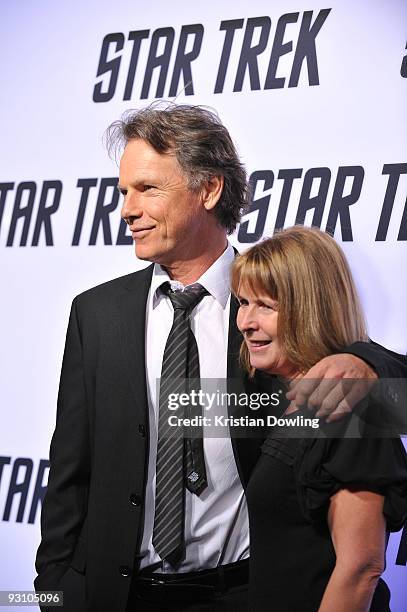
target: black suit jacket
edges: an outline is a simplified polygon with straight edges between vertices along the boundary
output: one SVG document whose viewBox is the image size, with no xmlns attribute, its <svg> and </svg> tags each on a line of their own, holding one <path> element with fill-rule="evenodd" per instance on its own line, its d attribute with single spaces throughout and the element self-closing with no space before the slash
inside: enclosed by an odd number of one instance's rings
<svg viewBox="0 0 407 612">
<path fill-rule="evenodd" d="M 146 304 L 153 266 L 98 286 L 80 295 L 73 301 L 68 328 L 58 397 L 57 420 L 50 451 L 51 470 L 41 518 L 42 539 L 37 556 L 36 566 L 38 574 L 35 584 L 37 590 L 54 590 L 63 585 L 63 578 L 69 568 L 84 576 L 88 609 L 97 612 L 120 612 L 126 609 L 131 573 L 137 571 L 143 524 L 143 503 L 146 485 L 149 433 L 145 362 L 145 326 Z M 245 487 L 259 452 L 259 440 L 232 437 L 233 450 L 242 482 Z M 232 297 L 230 317 L 227 368 L 228 378 L 240 378 L 246 389 L 256 384 L 245 380 L 237 362 L 241 338 L 236 326 L 237 303 Z M 363 357 L 363 352 L 368 353 L 366 360 L 378 369 L 388 366 L 395 376 L 406 375 L 406 364 L 385 353 L 381 347 L 358 343 L 351 352 Z M 79 603 L 74 609 L 81 610 Z"/>
</svg>

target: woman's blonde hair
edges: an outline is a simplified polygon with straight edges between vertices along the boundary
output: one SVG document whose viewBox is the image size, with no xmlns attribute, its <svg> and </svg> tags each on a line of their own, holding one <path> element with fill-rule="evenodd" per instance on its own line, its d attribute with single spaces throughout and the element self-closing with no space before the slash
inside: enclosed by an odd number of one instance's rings
<svg viewBox="0 0 407 612">
<path fill-rule="evenodd" d="M 278 336 L 287 359 L 299 372 L 304 372 L 321 359 L 357 341 L 367 341 L 367 335 L 363 312 L 348 263 L 343 252 L 332 237 L 318 229 L 296 226 L 278 232 L 271 238 L 264 240 L 236 258 L 232 268 L 231 284 L 233 293 L 237 295 L 243 286 L 258 295 L 265 294 L 278 302 Z M 250 364 L 250 357 L 245 341 L 241 347 L 240 355 L 243 366 L 253 375 L 254 370 Z"/>
</svg>

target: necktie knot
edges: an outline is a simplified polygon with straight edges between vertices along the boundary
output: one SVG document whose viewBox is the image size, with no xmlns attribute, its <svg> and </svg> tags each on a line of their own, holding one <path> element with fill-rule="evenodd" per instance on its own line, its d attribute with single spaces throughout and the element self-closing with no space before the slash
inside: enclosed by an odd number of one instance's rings
<svg viewBox="0 0 407 612">
<path fill-rule="evenodd" d="M 161 287 L 162 292 L 169 297 L 173 306 L 174 310 L 192 311 L 205 295 L 209 295 L 207 291 L 203 286 L 198 283 L 190 286 L 184 291 L 173 291 L 169 282 L 165 282 Z"/>
</svg>

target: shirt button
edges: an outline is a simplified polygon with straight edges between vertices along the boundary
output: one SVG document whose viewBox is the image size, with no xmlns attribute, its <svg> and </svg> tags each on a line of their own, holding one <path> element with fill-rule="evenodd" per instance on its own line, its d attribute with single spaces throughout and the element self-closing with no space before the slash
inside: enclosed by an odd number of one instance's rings
<svg viewBox="0 0 407 612">
<path fill-rule="evenodd" d="M 120 574 L 124 577 L 126 577 L 130 576 L 131 572 L 131 570 L 129 566 L 123 565 L 124 566 L 120 566 L 119 569 Z"/>
<path fill-rule="evenodd" d="M 145 437 L 146 434 L 145 427 L 143 424 L 139 424 L 138 428 L 139 434 L 143 437 Z"/>
<path fill-rule="evenodd" d="M 133 493 L 133 494 L 130 495 L 130 501 L 133 506 L 139 507 L 141 504 L 142 500 L 141 496 Z"/>
</svg>

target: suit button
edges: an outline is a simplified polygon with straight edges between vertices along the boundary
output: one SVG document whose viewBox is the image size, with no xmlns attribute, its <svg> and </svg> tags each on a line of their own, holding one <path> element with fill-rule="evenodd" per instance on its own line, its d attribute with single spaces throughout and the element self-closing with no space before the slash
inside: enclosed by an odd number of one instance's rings
<svg viewBox="0 0 407 612">
<path fill-rule="evenodd" d="M 124 565 L 119 567 L 119 571 L 122 576 L 126 577 L 130 576 L 131 572 L 131 570 L 129 566 L 126 566 Z"/>
<path fill-rule="evenodd" d="M 388 396 L 394 403 L 398 403 L 399 398 L 398 394 L 392 387 L 388 387 L 387 391 L 388 395 Z"/>
<path fill-rule="evenodd" d="M 143 424 L 139 424 L 138 428 L 139 434 L 143 437 L 145 437 L 146 433 L 145 426 Z"/>
<path fill-rule="evenodd" d="M 130 495 L 130 501 L 133 506 L 139 507 L 141 504 L 142 500 L 141 496 L 133 493 L 133 494 Z"/>
</svg>

